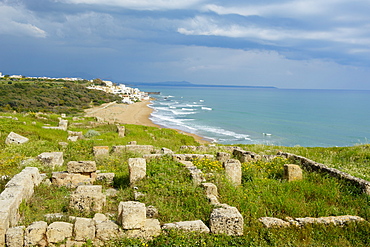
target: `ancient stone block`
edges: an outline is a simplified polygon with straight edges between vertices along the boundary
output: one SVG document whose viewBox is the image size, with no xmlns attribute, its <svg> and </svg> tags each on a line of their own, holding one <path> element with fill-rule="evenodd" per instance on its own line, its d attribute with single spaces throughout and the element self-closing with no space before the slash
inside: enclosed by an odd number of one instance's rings
<svg viewBox="0 0 370 247">
<path fill-rule="evenodd" d="M 129 158 L 128 163 L 129 168 L 129 172 L 130 184 L 133 184 L 138 181 L 142 179 L 146 176 L 146 160 L 143 158 Z"/>
<path fill-rule="evenodd" d="M 165 154 L 173 154 L 174 152 L 170 149 L 163 147 L 161 150 L 162 153 Z"/>
<path fill-rule="evenodd" d="M 93 220 L 94 220 L 96 224 L 100 223 L 104 221 L 107 221 L 108 220 L 107 216 L 101 213 L 96 213 L 93 218 Z"/>
<path fill-rule="evenodd" d="M 202 185 L 205 190 L 206 195 L 212 195 L 217 197 L 218 196 L 218 192 L 217 187 L 215 184 L 211 183 L 202 183 Z"/>
<path fill-rule="evenodd" d="M 177 229 L 185 231 L 189 231 L 192 232 L 192 231 L 205 233 L 209 233 L 210 231 L 208 227 L 200 220 L 197 220 L 193 221 L 187 221 L 171 223 L 164 224 L 162 227 L 162 229 Z"/>
<path fill-rule="evenodd" d="M 84 139 L 84 136 L 82 132 L 70 131 L 68 131 L 68 135 L 69 137 L 73 137 L 77 136 L 77 139 Z"/>
<path fill-rule="evenodd" d="M 95 186 L 78 186 L 76 190 L 72 195 L 71 193 L 70 202 L 70 207 L 81 211 L 90 212 L 101 212 L 106 203 L 106 196 L 102 193 L 101 192 L 101 186 L 97 185 Z"/>
<path fill-rule="evenodd" d="M 23 246 L 24 244 L 24 233 L 25 227 L 23 226 L 16 226 L 18 227 L 13 227 L 8 229 L 6 233 L 6 246 L 9 247 L 16 247 Z M 1 243 L 0 245 L 1 247 Z"/>
<path fill-rule="evenodd" d="M 39 243 L 43 243 L 45 244 L 44 246 L 48 245 L 47 244 L 46 239 L 47 223 L 43 221 L 39 221 L 33 223 L 26 228 L 25 233 L 24 242 L 25 246 L 36 246 L 41 244 Z"/>
<path fill-rule="evenodd" d="M 151 205 L 150 205 L 146 207 L 146 217 L 149 218 L 154 218 L 158 217 L 158 209 L 155 207 Z"/>
<path fill-rule="evenodd" d="M 74 232 L 73 230 L 74 239 L 77 241 L 82 241 L 93 240 L 95 237 L 95 221 L 92 219 L 87 218 L 83 218 L 77 217 L 74 226 Z"/>
<path fill-rule="evenodd" d="M 62 130 L 67 131 L 68 124 L 68 120 L 63 120 L 62 118 L 59 122 L 59 128 Z"/>
<path fill-rule="evenodd" d="M 98 173 L 96 179 L 96 181 L 100 181 L 104 182 L 108 184 L 113 184 L 115 175 L 115 173 Z"/>
<path fill-rule="evenodd" d="M 239 160 L 233 159 L 228 159 L 223 165 L 225 169 L 226 175 L 226 176 L 230 181 L 230 182 L 236 186 L 241 184 L 242 176 L 241 164 Z"/>
<path fill-rule="evenodd" d="M 66 172 L 53 172 L 52 175 L 52 184 L 60 187 L 61 186 L 65 186 L 69 188 L 76 188 L 77 186 L 84 185 L 88 185 L 93 183 L 95 179 L 92 179 L 90 175 L 86 175 L 70 173 Z"/>
<path fill-rule="evenodd" d="M 67 139 L 68 141 L 75 142 L 78 140 L 78 136 L 68 136 Z"/>
<path fill-rule="evenodd" d="M 125 145 L 121 146 L 113 146 L 112 149 L 113 152 L 127 152 L 136 153 L 144 155 L 146 154 L 150 154 L 153 152 L 154 148 L 152 145 Z"/>
<path fill-rule="evenodd" d="M 5 238 L 6 232 L 9 227 L 9 214 L 8 212 L 4 210 L 4 211 L 0 209 L 1 210 L 0 213 L 0 246 L 4 246 L 5 244 Z"/>
<path fill-rule="evenodd" d="M 73 228 L 73 224 L 65 222 L 52 222 L 47 228 L 46 234 L 48 242 L 51 243 L 57 243 L 63 241 L 68 238 L 71 238 L 72 236 Z"/>
<path fill-rule="evenodd" d="M 302 168 L 301 170 L 300 166 L 292 164 L 285 164 L 284 167 L 284 179 L 285 179 L 289 181 L 301 180 L 302 178 Z"/>
<path fill-rule="evenodd" d="M 121 126 L 117 125 L 117 130 L 119 137 L 125 137 L 125 126 Z"/>
<path fill-rule="evenodd" d="M 117 220 L 120 225 L 121 225 L 123 229 L 139 229 L 144 227 L 146 218 L 146 208 L 144 203 L 142 203 L 134 201 L 128 201 L 126 202 L 120 202 L 118 209 L 118 215 Z"/>
<path fill-rule="evenodd" d="M 210 224 L 209 224 L 211 232 L 217 234 L 223 234 L 240 236 L 243 235 L 243 229 L 244 221 L 242 216 L 237 209 L 237 208 L 229 206 L 228 207 L 226 206 L 227 207 L 217 208 L 213 209 L 213 210 L 210 216 Z"/>
<path fill-rule="evenodd" d="M 109 155 L 109 147 L 107 146 L 94 146 L 93 148 L 93 152 L 95 157 Z"/>
<path fill-rule="evenodd" d="M 37 159 L 41 161 L 41 163 L 45 165 L 53 168 L 56 166 L 62 166 L 64 162 L 63 156 L 63 152 L 44 152 L 37 156 Z"/>
<path fill-rule="evenodd" d="M 68 173 L 89 173 L 96 172 L 96 162 L 94 161 L 69 161 L 67 165 L 67 169 Z"/>
<path fill-rule="evenodd" d="M 140 238 L 148 240 L 161 234 L 161 230 L 160 223 L 157 219 L 146 219 L 145 223 L 143 228 L 139 229 L 132 230 L 128 230 L 125 232 L 125 236 L 129 238 Z"/>
<path fill-rule="evenodd" d="M 113 222 L 111 221 L 104 221 L 96 224 L 96 238 L 103 241 L 107 241 L 118 236 L 119 232 L 119 226 Z"/>
<path fill-rule="evenodd" d="M 226 162 L 229 158 L 230 160 L 231 155 L 230 153 L 222 152 L 218 152 L 216 155 L 216 159 L 221 162 Z"/>
<path fill-rule="evenodd" d="M 25 143 L 29 141 L 29 139 L 13 132 L 10 132 L 10 133 L 7 137 L 5 141 L 5 144 L 9 145 L 10 144 L 21 144 Z"/>
<path fill-rule="evenodd" d="M 281 219 L 277 218 L 269 217 L 262 217 L 258 219 L 266 228 L 280 228 L 289 227 L 290 225 L 290 223 Z"/>
</svg>

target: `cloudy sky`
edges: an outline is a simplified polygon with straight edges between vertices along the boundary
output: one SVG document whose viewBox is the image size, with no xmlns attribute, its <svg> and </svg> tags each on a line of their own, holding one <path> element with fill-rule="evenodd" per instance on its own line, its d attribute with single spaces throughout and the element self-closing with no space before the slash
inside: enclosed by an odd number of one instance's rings
<svg viewBox="0 0 370 247">
<path fill-rule="evenodd" d="M 98 78 L 129 82 L 187 81 L 198 84 L 217 84 L 274 86 L 282 88 L 370 89 L 370 7 L 369 0 L 220 0 L 0 0 L 0 71 L 4 74 L 20 74 L 28 76 L 44 76 Z"/>
</svg>

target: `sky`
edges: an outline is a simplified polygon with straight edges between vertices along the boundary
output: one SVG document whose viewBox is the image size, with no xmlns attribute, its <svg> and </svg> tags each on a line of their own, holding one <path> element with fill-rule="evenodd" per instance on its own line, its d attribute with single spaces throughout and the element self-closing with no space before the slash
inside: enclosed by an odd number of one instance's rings
<svg viewBox="0 0 370 247">
<path fill-rule="evenodd" d="M 370 90 L 370 0 L 222 0 L 4 0 L 0 0 L 0 72 L 11 75 L 63 77 L 79 77 L 87 79 L 99 78 L 119 82 L 144 82 L 187 81 L 197 84 L 263 86 L 273 86 L 281 88 L 316 89 L 349 89 Z"/>
</svg>

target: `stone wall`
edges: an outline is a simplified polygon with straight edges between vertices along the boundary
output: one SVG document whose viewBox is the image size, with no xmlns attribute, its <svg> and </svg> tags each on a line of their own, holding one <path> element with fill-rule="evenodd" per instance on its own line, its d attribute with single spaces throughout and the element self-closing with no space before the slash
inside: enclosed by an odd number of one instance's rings
<svg viewBox="0 0 370 247">
<path fill-rule="evenodd" d="M 29 199 L 33 195 L 34 191 L 34 187 L 38 185 L 42 181 L 38 168 L 34 167 L 27 167 L 19 173 L 14 176 L 6 185 L 4 191 L 0 195 L 0 246 L 3 246 L 5 243 L 5 234 L 8 228 L 11 227 L 16 226 L 20 217 L 18 209 L 22 201 Z"/>
<path fill-rule="evenodd" d="M 341 171 L 334 168 L 331 168 L 325 165 L 311 160 L 302 156 L 300 156 L 293 154 L 283 152 L 279 152 L 278 155 L 286 157 L 286 158 L 296 162 L 297 163 L 302 166 L 305 170 L 310 171 L 314 171 L 324 173 L 329 175 L 346 181 L 352 184 L 361 189 L 364 194 L 370 195 L 370 182 L 363 179 L 358 178 Z"/>
</svg>

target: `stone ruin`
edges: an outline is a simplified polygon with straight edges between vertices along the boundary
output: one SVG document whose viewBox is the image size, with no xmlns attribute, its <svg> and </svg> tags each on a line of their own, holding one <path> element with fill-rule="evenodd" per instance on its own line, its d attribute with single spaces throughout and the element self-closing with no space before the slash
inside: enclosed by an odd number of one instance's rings
<svg viewBox="0 0 370 247">
<path fill-rule="evenodd" d="M 87 212 L 102 212 L 104 207 L 106 204 L 106 197 L 107 196 L 102 193 L 102 186 L 100 185 L 81 185 L 76 188 L 75 192 L 72 193 L 70 197 L 70 208 L 73 208 L 80 211 Z"/>
<path fill-rule="evenodd" d="M 29 141 L 29 139 L 16 133 L 12 132 L 10 132 L 10 133 L 7 137 L 5 141 L 5 144 L 9 145 L 10 144 L 23 144 Z"/>
<path fill-rule="evenodd" d="M 57 129 L 65 131 L 67 131 L 68 125 L 68 120 L 65 120 L 60 118 L 59 121 L 59 125 L 57 127 L 51 126 L 42 126 L 42 128 L 47 129 Z"/>
</svg>

